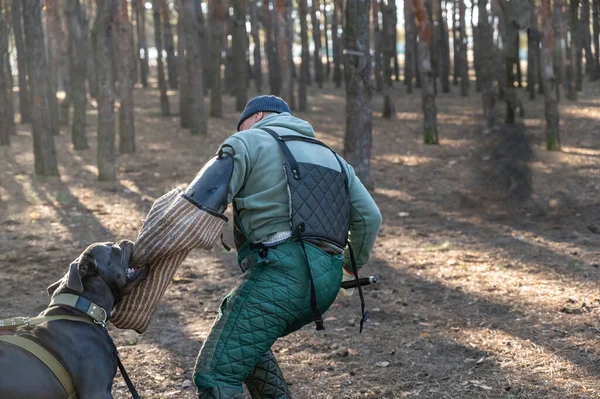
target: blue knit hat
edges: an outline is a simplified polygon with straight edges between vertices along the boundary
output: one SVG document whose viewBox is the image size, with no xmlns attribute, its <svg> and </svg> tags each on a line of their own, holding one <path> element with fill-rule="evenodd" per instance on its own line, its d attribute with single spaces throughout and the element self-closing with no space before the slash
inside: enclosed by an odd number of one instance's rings
<svg viewBox="0 0 600 399">
<path fill-rule="evenodd" d="M 240 125 L 248 118 L 252 115 L 258 112 L 270 112 L 281 113 L 286 112 L 291 113 L 290 109 L 287 103 L 279 97 L 271 95 L 256 96 L 248 102 L 240 117 L 237 127 L 237 131 L 239 131 Z"/>
</svg>

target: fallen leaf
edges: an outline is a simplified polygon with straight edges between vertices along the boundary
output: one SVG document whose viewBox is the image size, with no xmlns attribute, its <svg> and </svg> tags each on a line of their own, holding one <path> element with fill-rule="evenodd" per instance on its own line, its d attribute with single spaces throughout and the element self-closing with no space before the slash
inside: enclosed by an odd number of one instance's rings
<svg viewBox="0 0 600 399">
<path fill-rule="evenodd" d="M 386 361 L 381 361 L 383 362 L 379 362 L 375 364 L 378 367 L 384 368 L 389 366 L 390 363 Z"/>
</svg>

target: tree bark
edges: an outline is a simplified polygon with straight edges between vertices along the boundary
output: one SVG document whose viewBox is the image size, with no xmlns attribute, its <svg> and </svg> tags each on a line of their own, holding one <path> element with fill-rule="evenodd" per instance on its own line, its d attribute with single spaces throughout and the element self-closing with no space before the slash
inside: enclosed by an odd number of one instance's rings
<svg viewBox="0 0 600 399">
<path fill-rule="evenodd" d="M 167 90 L 163 62 L 163 54 L 162 35 L 161 26 L 162 28 L 160 10 L 161 4 L 161 0 L 152 0 L 153 18 L 154 22 L 155 44 L 157 52 L 157 63 L 158 85 L 160 93 L 160 99 L 161 115 L 166 116 L 170 115 L 169 103 L 167 94 Z"/>
<path fill-rule="evenodd" d="M 577 50 L 578 36 L 577 32 L 578 28 L 578 0 L 569 0 L 569 25 L 570 39 L 568 45 L 568 58 L 566 75 L 567 85 L 567 99 L 575 101 L 577 98 L 576 82 L 577 54 Z"/>
<path fill-rule="evenodd" d="M 131 53 L 131 47 L 130 49 L 132 29 L 128 13 L 128 5 L 127 0 L 116 0 L 116 8 L 114 16 L 115 21 L 116 35 L 115 35 L 118 53 L 119 95 L 120 104 L 119 113 L 119 149 L 121 153 L 135 153 L 134 111 L 132 62 L 130 55 Z"/>
<path fill-rule="evenodd" d="M 61 111 L 59 114 L 59 105 L 56 96 L 57 91 L 65 88 L 65 81 L 67 77 L 66 62 L 68 61 L 65 36 L 62 30 L 60 15 L 60 7 L 57 0 L 45 0 L 45 9 L 47 32 L 47 50 L 49 57 L 49 65 L 50 69 L 48 77 L 50 88 L 53 95 L 50 96 L 51 106 L 51 114 L 54 126 L 53 125 L 54 134 L 59 134 L 59 129 L 58 124 L 64 125 L 68 125 L 68 94 L 65 98 L 67 112 Z M 66 120 L 63 118 L 67 116 Z"/>
<path fill-rule="evenodd" d="M 26 123 L 31 121 L 30 91 L 28 86 L 27 77 L 27 73 L 28 69 L 24 35 L 22 21 L 22 12 L 21 8 L 22 0 L 12 0 L 11 5 L 13 31 L 17 56 L 17 61 L 19 88 L 19 110 L 21 118 L 20 123 Z"/>
<path fill-rule="evenodd" d="M 453 85 L 457 86 L 459 82 L 460 70 L 461 51 L 460 42 L 460 23 L 458 22 L 459 18 L 459 0 L 453 0 L 452 14 L 453 50 Z"/>
<path fill-rule="evenodd" d="M 551 151 L 560 150 L 559 117 L 556 94 L 556 80 L 554 76 L 553 59 L 553 35 L 552 16 L 550 0 L 541 0 L 540 11 L 542 18 L 542 53 L 543 75 L 542 77 L 544 86 L 546 127 L 546 140 L 547 150 Z"/>
<path fill-rule="evenodd" d="M 96 49 L 97 48 L 96 37 L 97 36 L 95 28 L 97 27 L 93 23 L 89 35 L 86 36 L 86 51 L 88 55 L 87 60 L 87 71 L 86 78 L 88 83 L 88 87 L 89 93 L 92 98 L 97 99 L 98 91 L 98 78 L 96 70 L 95 56 L 97 52 Z M 90 25 L 90 20 L 84 12 L 85 27 L 87 32 Z"/>
<path fill-rule="evenodd" d="M 50 104 L 50 90 L 47 77 L 48 69 L 41 14 L 41 3 L 37 0 L 27 0 L 23 3 L 23 19 L 25 35 L 25 42 L 28 54 L 29 76 L 31 91 L 31 114 L 34 154 L 35 174 L 43 176 L 59 176 L 57 160 L 52 128 Z"/>
<path fill-rule="evenodd" d="M 292 74 L 293 72 L 292 45 L 291 38 L 293 30 L 291 15 L 291 11 L 292 5 L 291 0 L 276 0 L 276 8 L 278 24 L 277 44 L 281 70 L 281 96 L 288 104 L 291 110 L 295 109 Z"/>
<path fill-rule="evenodd" d="M 596 80 L 600 79 L 600 0 L 593 0 L 592 5 L 593 35 L 594 57 L 594 71 L 592 75 L 592 79 Z"/>
<path fill-rule="evenodd" d="M 257 0 L 250 0 L 250 15 L 251 33 L 254 45 L 253 50 L 253 77 L 257 91 L 258 93 L 262 92 L 262 70 L 261 47 L 259 31 L 258 18 L 257 16 L 258 12 Z"/>
<path fill-rule="evenodd" d="M 472 44 L 473 64 L 473 68 L 475 72 L 476 81 L 475 85 L 477 85 L 475 89 L 478 93 L 482 91 L 481 80 L 481 66 L 480 59 L 479 28 L 475 23 L 474 15 L 476 6 L 475 1 L 471 1 L 471 20 Z"/>
<path fill-rule="evenodd" d="M 381 31 L 379 23 L 380 4 L 380 0 L 372 0 L 372 15 L 373 25 L 374 45 L 375 49 L 374 54 L 374 68 L 375 84 L 375 88 L 377 92 L 382 92 L 383 88 L 382 57 L 381 51 L 382 43 L 382 38 L 383 34 Z"/>
<path fill-rule="evenodd" d="M 346 52 L 345 59 L 346 101 L 346 128 L 344 144 L 344 157 L 354 167 L 356 174 L 366 187 L 371 190 L 375 188 L 370 173 L 370 163 L 372 143 L 372 84 L 371 59 L 369 51 L 370 37 L 369 24 L 370 0 L 347 0 L 345 12 L 344 39 Z"/>
<path fill-rule="evenodd" d="M 138 54 L 140 62 L 140 72 L 141 82 L 144 88 L 148 88 L 149 62 L 148 49 L 146 39 L 146 15 L 145 2 L 142 0 L 132 0 L 136 10 L 136 27 L 138 39 Z"/>
<path fill-rule="evenodd" d="M 248 87 L 247 62 L 246 56 L 248 51 L 246 36 L 246 0 L 232 0 L 232 4 L 234 10 L 232 36 L 232 49 L 234 60 L 235 82 L 236 104 L 236 111 L 242 112 L 248 101 L 247 91 Z"/>
<path fill-rule="evenodd" d="M 324 39 L 325 43 L 326 63 L 326 69 L 325 73 L 328 80 L 331 71 L 330 62 L 329 39 L 328 30 L 327 6 L 327 0 L 324 0 L 322 10 L 324 21 Z"/>
<path fill-rule="evenodd" d="M 0 146 L 6 146 L 10 145 L 10 138 L 11 132 L 15 129 L 14 120 L 14 115 L 12 107 L 13 100 L 12 97 L 12 88 L 10 83 L 8 69 L 9 64 L 8 39 L 9 33 L 8 24 L 4 21 L 3 11 L 0 7 L 0 103 L 5 105 L 0 106 Z"/>
<path fill-rule="evenodd" d="M 417 23 L 419 38 L 419 59 L 421 66 L 422 98 L 422 105 L 424 116 L 424 144 L 439 144 L 437 124 L 437 114 L 433 84 L 433 77 L 429 52 L 431 36 L 431 29 L 424 2 L 424 0 L 413 0 L 412 3 Z"/>
<path fill-rule="evenodd" d="M 564 83 L 565 79 L 563 79 L 565 74 L 564 61 L 565 47 L 564 49 L 562 44 L 563 42 L 562 4 L 562 0 L 553 0 L 553 13 L 552 17 L 553 31 L 553 36 L 557 39 L 553 41 L 553 59 L 554 75 L 557 81 L 557 91 L 559 91 L 559 86 Z"/>
<path fill-rule="evenodd" d="M 281 71 L 279 65 L 279 59 L 277 43 L 275 39 L 274 19 L 273 14 L 269 8 L 269 5 L 273 2 L 270 0 L 262 0 L 262 24 L 264 29 L 265 39 L 264 45 L 268 63 L 268 70 L 270 90 L 272 94 L 278 96 L 280 95 L 281 79 Z"/>
<path fill-rule="evenodd" d="M 68 22 L 69 35 L 71 83 L 71 95 L 74 107 L 73 113 L 72 132 L 72 143 L 75 150 L 84 150 L 89 148 L 86 133 L 86 107 L 87 103 L 86 88 L 87 60 L 88 56 L 87 49 L 87 31 L 83 13 L 79 0 L 67 0 L 66 9 L 66 15 Z"/>
<path fill-rule="evenodd" d="M 207 135 L 208 123 L 206 113 L 206 107 L 204 101 L 204 93 L 202 49 L 202 42 L 204 41 L 205 29 L 199 14 L 202 13 L 200 0 L 182 0 L 182 10 L 184 17 L 184 21 L 186 49 L 186 58 L 188 65 L 189 84 L 191 88 L 190 105 L 190 110 L 191 134 L 196 135 Z"/>
<path fill-rule="evenodd" d="M 437 95 L 437 80 L 439 76 L 439 29 L 439 24 L 437 23 L 438 15 L 438 0 L 428 0 L 425 2 L 428 13 L 428 16 L 430 20 L 431 32 L 430 48 L 429 49 L 431 61 L 431 65 L 433 76 L 433 80 L 434 94 Z"/>
<path fill-rule="evenodd" d="M 304 112 L 308 111 L 307 98 L 307 80 L 310 60 L 309 56 L 308 35 L 307 13 L 308 14 L 307 0 L 298 0 L 298 15 L 300 26 L 301 47 L 302 49 L 298 96 L 299 111 Z"/>
<path fill-rule="evenodd" d="M 226 10 L 221 1 L 215 0 L 209 0 L 209 29 L 211 37 L 211 41 L 210 45 L 212 64 L 211 71 L 212 75 L 211 80 L 212 82 L 210 92 L 211 92 L 210 101 L 210 116 L 217 117 L 223 117 L 223 112 L 221 82 L 222 82 L 221 73 L 224 25 L 227 18 L 225 14 Z"/>
<path fill-rule="evenodd" d="M 593 55 L 591 49 L 591 41 L 592 41 L 590 29 L 590 0 L 582 0 L 581 21 L 580 19 L 582 49 L 585 51 L 585 72 L 590 76 L 590 80 L 593 80 L 593 76 L 595 65 Z"/>
<path fill-rule="evenodd" d="M 172 26 L 170 22 L 170 14 L 167 0 L 161 0 L 161 18 L 163 26 L 164 48 L 165 46 L 167 69 L 168 81 L 170 89 L 178 89 L 178 77 L 177 62 L 175 54 L 175 49 Z"/>
<path fill-rule="evenodd" d="M 493 53 L 494 49 L 492 28 L 489 23 L 487 8 L 487 0 L 478 0 L 478 28 L 479 32 L 481 72 L 480 74 L 482 90 L 482 99 L 483 113 L 489 128 L 495 123 L 495 93 L 493 85 L 493 77 L 492 73 L 493 63 Z"/>
<path fill-rule="evenodd" d="M 342 83 L 342 74 L 341 70 L 342 58 L 342 53 L 338 29 L 339 29 L 339 21 L 340 15 L 342 11 L 340 4 L 340 0 L 333 0 L 332 30 L 332 40 L 333 62 L 333 79 L 337 88 L 340 88 Z"/>
<path fill-rule="evenodd" d="M 441 56 L 440 65 L 440 75 L 442 90 L 445 94 L 450 92 L 450 51 L 449 44 L 448 25 L 446 15 L 447 10 L 446 6 L 443 2 L 443 7 L 440 7 L 440 16 L 439 16 L 441 36 L 441 47 L 440 52 Z"/>
<path fill-rule="evenodd" d="M 407 93 L 412 93 L 412 83 L 414 75 L 415 55 L 413 43 L 416 34 L 415 30 L 414 19 L 412 8 L 412 0 L 404 0 L 404 9 L 405 31 L 405 57 L 404 78 L 404 82 L 407 89 Z"/>
<path fill-rule="evenodd" d="M 466 97 L 468 96 L 469 84 L 469 78 L 467 52 L 466 24 L 465 19 L 465 7 L 464 0 L 458 0 L 459 6 L 459 55 L 460 59 L 459 64 L 460 84 L 461 92 L 461 96 Z"/>
<path fill-rule="evenodd" d="M 395 0 L 388 0 L 387 4 L 382 6 L 381 10 L 383 18 L 382 41 L 380 49 L 382 53 L 383 73 L 383 84 L 384 106 L 382 116 L 385 118 L 395 118 L 395 106 L 391 96 L 392 84 L 393 64 L 396 53 L 396 19 L 395 15 L 396 9 L 395 4 Z"/>
<path fill-rule="evenodd" d="M 527 78 L 527 89 L 529 93 L 529 98 L 534 101 L 536 94 L 535 85 L 537 81 L 537 73 L 539 69 L 538 65 L 539 61 L 538 57 L 539 47 L 539 41 L 540 33 L 538 29 L 538 24 L 537 20 L 538 16 L 535 12 L 530 15 L 529 26 L 527 30 L 528 38 L 528 47 Z"/>
<path fill-rule="evenodd" d="M 115 148 L 115 124 L 114 107 L 115 97 L 112 72 L 112 50 L 110 44 L 114 37 L 113 15 L 114 11 L 114 0 L 96 0 L 96 17 L 94 29 L 96 33 L 96 57 L 98 88 L 97 100 L 98 114 L 98 135 L 97 154 L 99 181 L 116 181 Z"/>
<path fill-rule="evenodd" d="M 323 82 L 323 70 L 321 50 L 322 46 L 322 42 L 320 24 L 320 20 L 316 12 L 319 10 L 319 0 L 312 0 L 311 15 L 312 31 L 313 35 L 314 49 L 314 57 L 313 55 L 314 62 L 315 76 L 315 80 L 319 88 L 322 88 Z"/>
</svg>

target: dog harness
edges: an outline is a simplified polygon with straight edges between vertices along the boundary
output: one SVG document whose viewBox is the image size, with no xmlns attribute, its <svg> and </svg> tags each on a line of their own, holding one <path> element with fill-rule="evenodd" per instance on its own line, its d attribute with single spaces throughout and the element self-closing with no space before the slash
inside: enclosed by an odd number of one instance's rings
<svg viewBox="0 0 600 399">
<path fill-rule="evenodd" d="M 67 293 L 63 293 L 55 296 L 50 303 L 49 308 L 60 306 L 67 306 L 79 310 L 89 317 L 68 315 L 40 316 L 31 318 L 27 317 L 17 317 L 8 319 L 0 320 L 0 333 L 3 330 L 12 330 L 23 327 L 32 327 L 44 323 L 60 320 L 67 320 L 101 325 L 102 327 L 106 327 L 107 314 L 104 309 L 87 298 Z M 21 348 L 30 353 L 43 363 L 55 376 L 61 384 L 67 395 L 67 399 L 77 399 L 77 391 L 75 386 L 69 373 L 61 362 L 50 352 L 42 346 L 30 339 L 21 336 L 13 335 L 0 335 L 0 342 L 5 342 Z"/>
</svg>

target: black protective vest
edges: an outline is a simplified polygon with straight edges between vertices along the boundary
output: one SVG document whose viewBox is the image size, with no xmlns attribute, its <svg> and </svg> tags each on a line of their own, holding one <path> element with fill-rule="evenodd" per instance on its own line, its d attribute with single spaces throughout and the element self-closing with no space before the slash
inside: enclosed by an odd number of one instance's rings
<svg viewBox="0 0 600 399">
<path fill-rule="evenodd" d="M 346 170 L 336 153 L 323 143 L 311 137 L 291 135 L 280 136 L 272 130 L 267 128 L 261 128 L 278 141 L 286 160 L 283 165 L 287 179 L 290 201 L 290 210 L 292 239 L 301 243 L 307 262 L 309 263 L 304 244 L 305 239 L 324 241 L 338 246 L 343 250 L 348 244 L 350 252 L 353 271 L 358 282 L 358 272 L 348 240 L 350 221 L 350 201 L 347 175 Z M 339 172 L 325 166 L 309 163 L 297 162 L 287 145 L 286 141 L 302 141 L 323 146 L 331 151 L 339 164 L 340 168 Z M 316 305 L 316 294 L 310 264 L 308 263 L 311 290 L 311 304 L 314 320 L 319 331 L 324 329 L 322 317 Z M 361 331 L 364 322 L 368 316 L 364 309 L 364 299 L 360 285 L 358 285 L 361 300 L 362 314 L 360 326 Z"/>
</svg>

